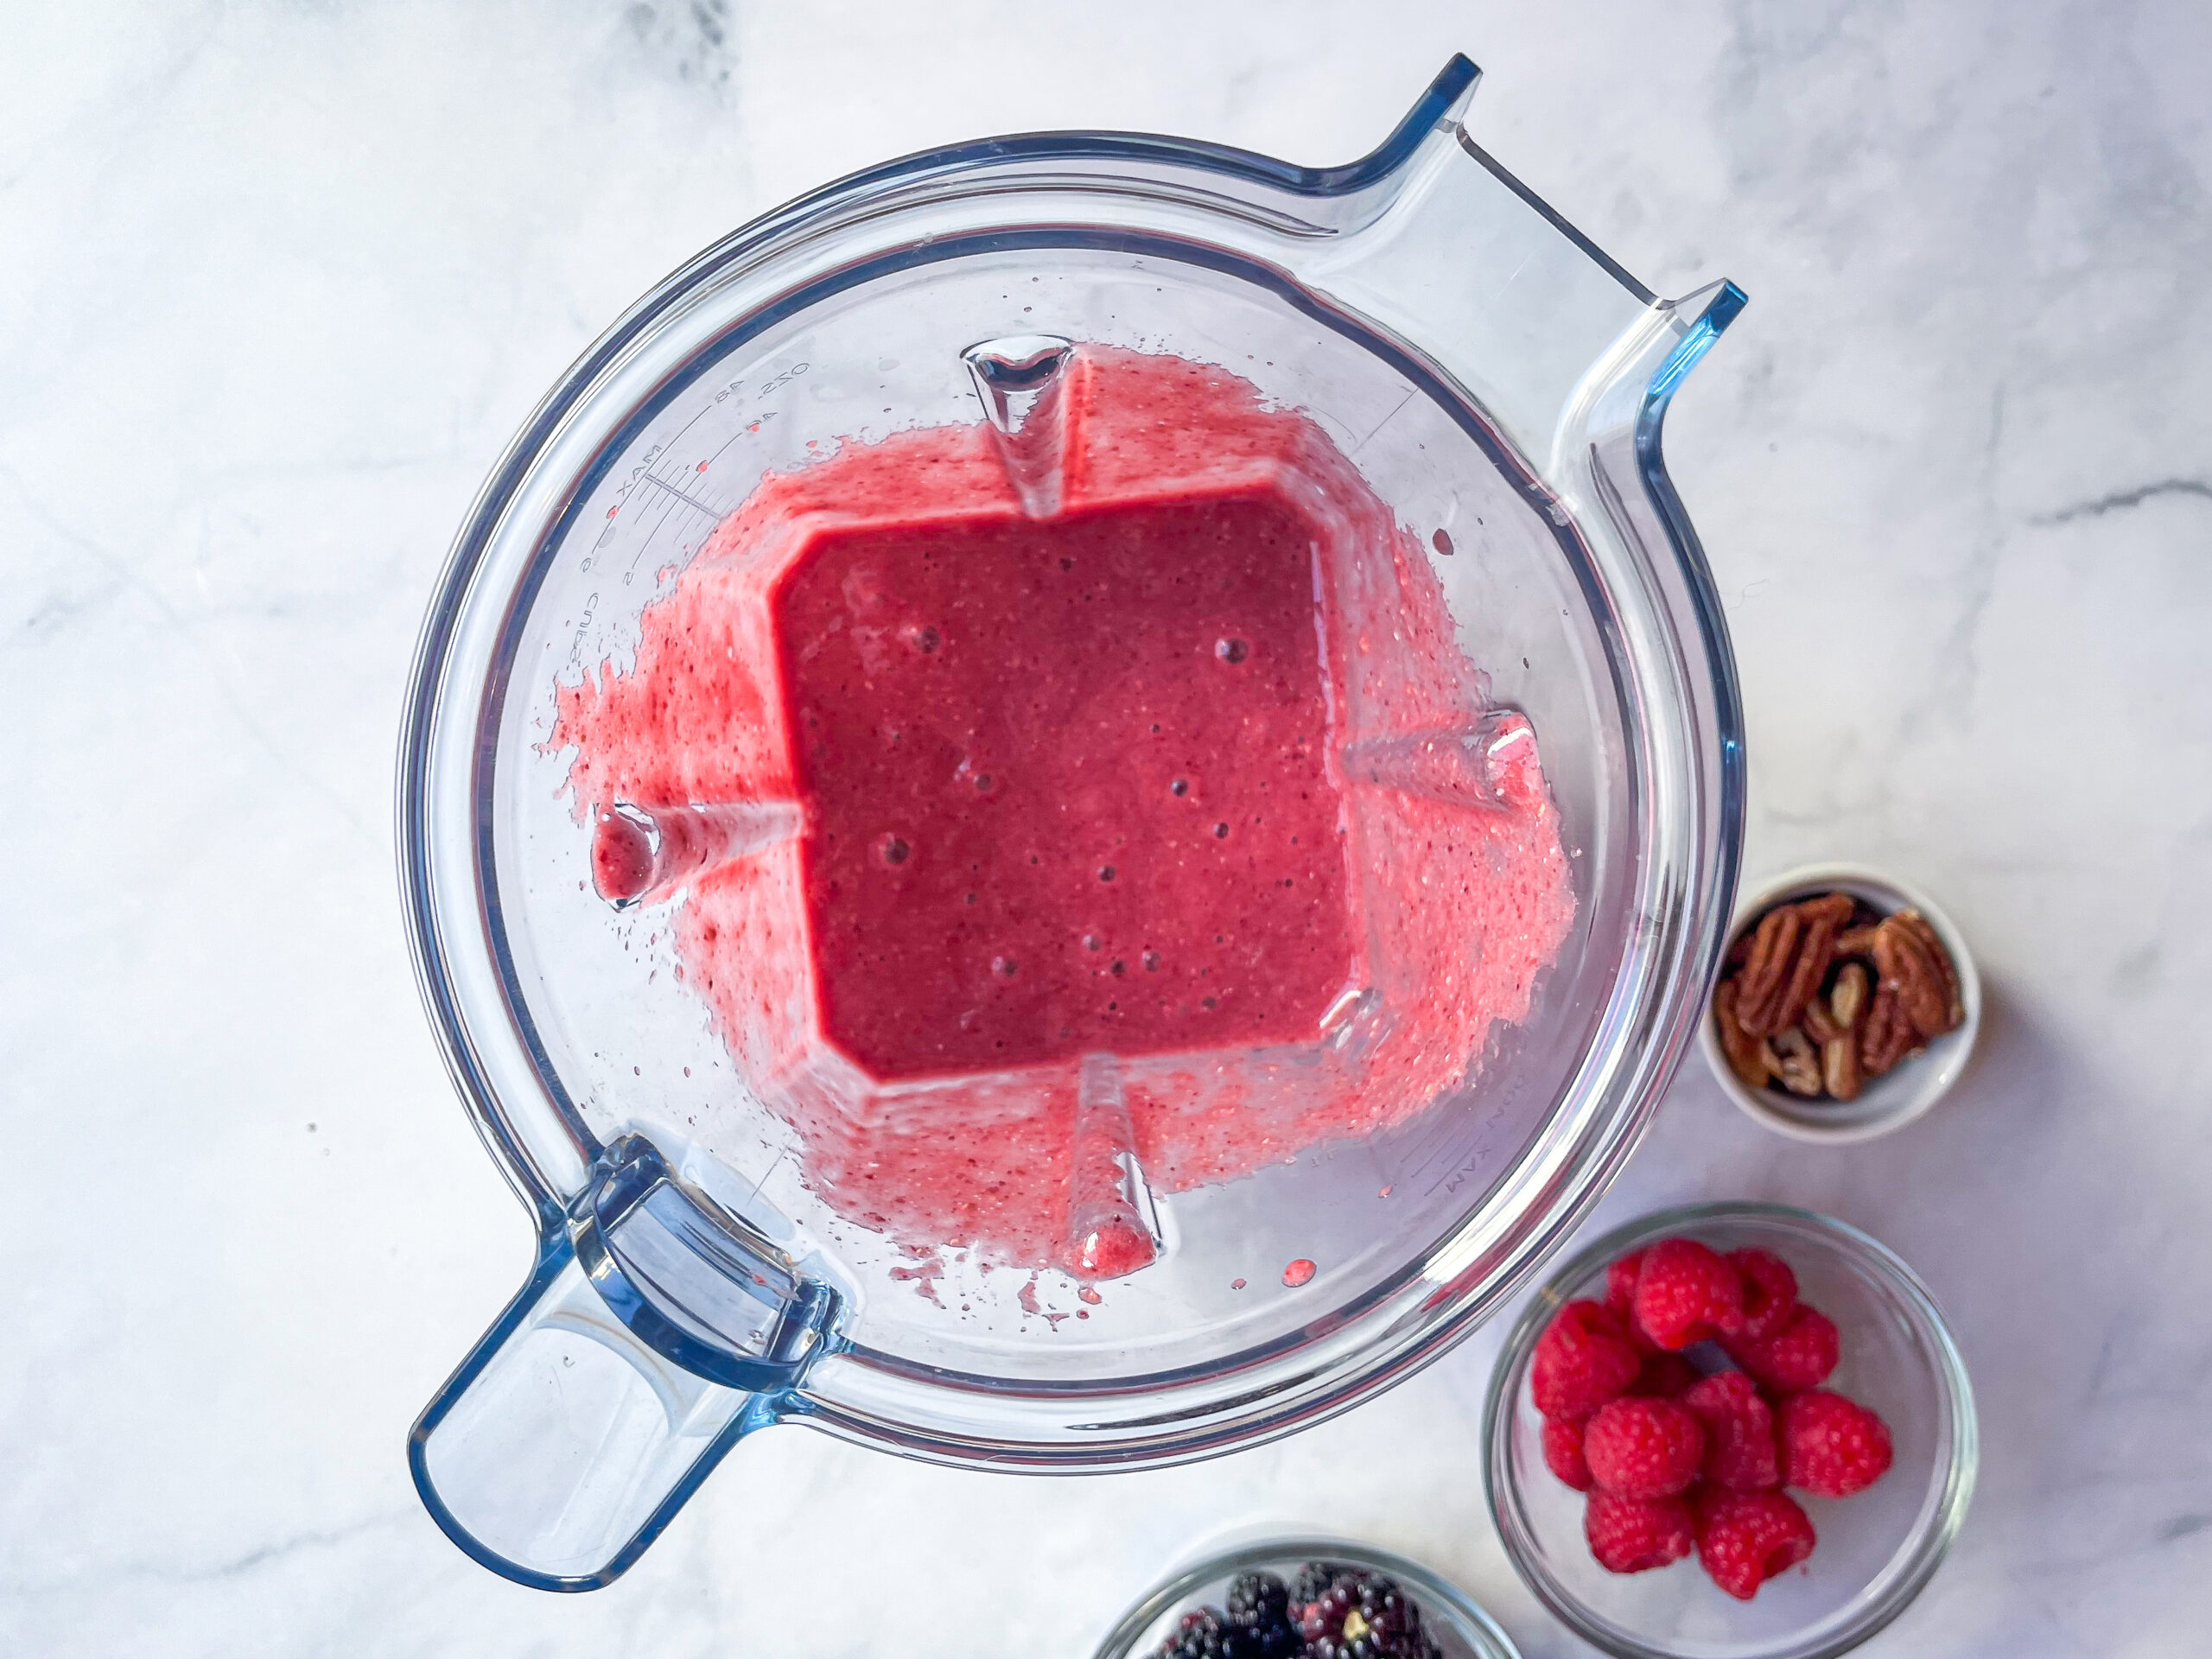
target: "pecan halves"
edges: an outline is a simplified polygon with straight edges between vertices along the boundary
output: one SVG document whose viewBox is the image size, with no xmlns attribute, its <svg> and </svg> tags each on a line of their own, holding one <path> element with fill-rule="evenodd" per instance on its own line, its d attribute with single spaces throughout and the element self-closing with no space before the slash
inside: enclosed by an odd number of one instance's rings
<svg viewBox="0 0 2212 1659">
<path fill-rule="evenodd" d="M 1838 972 L 1836 982 L 1826 997 L 1815 996 L 1806 1005 L 1802 1028 L 1820 1050 L 1822 1080 L 1827 1094 L 1840 1102 L 1853 1099 L 1863 1089 L 1864 1075 L 1859 1058 L 1858 1029 L 1866 1011 L 1868 977 L 1863 963 L 1849 962 Z"/>
<path fill-rule="evenodd" d="M 1870 924 L 1847 929 L 1839 933 L 1834 943 L 1835 953 L 1840 956 L 1866 956 L 1871 954 L 1877 924 Z"/>
<path fill-rule="evenodd" d="M 1846 1032 L 1821 1044 L 1821 1074 L 1827 1094 L 1840 1101 L 1853 1101 L 1864 1087 L 1864 1074 L 1859 1059 L 1859 1046 L 1856 1037 Z"/>
<path fill-rule="evenodd" d="M 1721 982 L 1713 995 L 1713 1012 L 1723 1051 L 1734 1074 L 1748 1089 L 1760 1089 L 1780 1066 L 1770 1046 L 1764 1039 L 1745 1033 L 1738 1019 L 1738 984 L 1733 979 Z"/>
<path fill-rule="evenodd" d="M 1724 958 L 1724 977 L 1713 992 L 1712 1011 L 1731 1071 L 1748 1089 L 1778 1088 L 1808 1099 L 1854 1100 L 1878 1077 L 1964 1022 L 1962 989 L 1955 963 L 1928 919 L 1910 908 L 1870 919 L 1870 906 L 1849 893 L 1832 892 L 1775 906 L 1732 941 Z"/>
<path fill-rule="evenodd" d="M 1803 1027 L 1815 1042 L 1824 1045 L 1840 1037 L 1855 1034 L 1865 1012 L 1868 980 L 1865 966 L 1850 961 L 1839 971 L 1835 984 L 1826 997 L 1815 995 L 1807 1003 L 1802 1020 Z"/>
<path fill-rule="evenodd" d="M 1863 963 L 1849 962 L 1840 969 L 1829 997 L 1831 1018 L 1844 1032 L 1856 1032 L 1866 1010 L 1869 988 L 1869 976 Z"/>
<path fill-rule="evenodd" d="M 1777 909 L 1762 920 L 1741 979 L 1738 1018 L 1748 1034 L 1774 1036 L 1796 1025 L 1821 987 L 1831 962 L 1835 933 L 1850 918 L 1854 903 L 1847 894 L 1832 893 Z"/>
<path fill-rule="evenodd" d="M 1943 1033 L 1955 1029 L 1964 1023 L 1965 1014 L 1961 985 L 1953 960 L 1930 924 L 1917 910 L 1907 909 L 1897 912 L 1892 919 L 1906 928 L 1920 941 L 1936 969 L 1942 990 L 1946 1009 Z M 1923 1033 L 1932 1036 L 1942 1033 Z"/>
<path fill-rule="evenodd" d="M 1752 936 L 1750 953 L 1738 981 L 1737 1019 L 1746 1035 L 1770 1035 L 1776 1027 L 1770 1022 L 1786 992 L 1802 925 L 1796 907 L 1784 904 L 1763 917 Z"/>
<path fill-rule="evenodd" d="M 1936 959 L 1945 957 L 1939 942 L 1931 946 L 1932 930 L 1924 934 L 1911 924 L 1923 920 L 1901 912 L 1885 920 L 1876 930 L 1872 950 L 1884 994 L 1892 992 L 1920 1038 L 1930 1039 L 1954 1028 L 1953 1006 L 1956 995 L 1955 976 L 1947 976 L 1948 961 L 1939 969 Z"/>
<path fill-rule="evenodd" d="M 1777 1028 L 1795 1025 L 1820 989 L 1833 958 L 1833 942 L 1839 929 L 1850 919 L 1854 901 L 1844 893 L 1832 893 L 1797 905 L 1803 927 L 1792 973 L 1775 1018 Z"/>
<path fill-rule="evenodd" d="M 1866 1077 L 1880 1077 L 1894 1067 L 1905 1055 L 1920 1046 L 1921 1039 L 1896 988 L 1885 977 L 1877 988 L 1859 1039 L 1859 1057 L 1862 1071 Z"/>
<path fill-rule="evenodd" d="M 1779 1076 L 1785 1088 L 1794 1094 L 1807 1097 L 1817 1096 L 1821 1091 L 1823 1082 L 1822 1063 L 1804 1032 L 1793 1025 L 1771 1039 L 1773 1050 L 1779 1060 Z"/>
</svg>

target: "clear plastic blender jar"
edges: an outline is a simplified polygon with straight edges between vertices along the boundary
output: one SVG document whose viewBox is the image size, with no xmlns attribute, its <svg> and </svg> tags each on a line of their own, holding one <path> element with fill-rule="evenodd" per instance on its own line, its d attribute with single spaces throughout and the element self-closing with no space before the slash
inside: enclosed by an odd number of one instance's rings
<svg viewBox="0 0 2212 1659">
<path fill-rule="evenodd" d="M 1743 809 L 1739 709 L 1719 604 L 1659 452 L 1669 398 L 1743 303 L 1726 283 L 1675 303 L 1656 299 L 1497 167 L 1461 125 L 1477 72 L 1456 59 L 1380 149 L 1349 167 L 1314 171 L 1184 140 L 1067 133 L 992 140 L 884 165 L 781 209 L 713 247 L 632 309 L 545 400 L 493 473 L 463 531 L 425 632 L 401 759 L 404 896 L 424 994 L 465 1100 L 539 1224 L 532 1277 L 421 1416 L 410 1443 L 417 1488 L 448 1535 L 485 1566 L 540 1588 L 589 1589 L 619 1576 L 744 1434 L 789 1420 L 905 1454 L 1004 1469 L 1086 1470 L 1186 1460 L 1296 1429 L 1388 1385 L 1467 1332 L 1565 1238 L 1624 1160 L 1692 1031 L 1732 898 Z M 681 972 L 669 917 L 701 868 L 806 839 L 787 802 L 665 802 L 580 817 L 554 732 L 561 688 L 635 656 L 645 617 L 760 482 L 900 430 L 987 427 L 1022 513 L 1054 514 L 1060 388 L 1087 349 L 1221 364 L 1324 434 L 1424 562 L 1483 691 L 1427 748 L 1478 774 L 1497 747 L 1534 729 L 1573 877 L 1573 920 L 1520 1021 L 1497 1027 L 1476 1064 L 1363 1136 L 1324 1141 L 1228 1180 L 1161 1185 L 1135 1154 L 1120 1057 L 1087 1053 L 1069 1071 L 1074 1139 L 1065 1266 L 1010 1268 L 980 1249 L 923 1247 L 825 1203 L 782 1098 L 747 1071 Z M 1350 1054 L 1422 995 L 1376 983 L 1325 1015 L 1313 1052 Z M 1083 1249 L 1119 1228 L 1142 1243 L 1104 1287 L 1085 1274 Z"/>
</svg>

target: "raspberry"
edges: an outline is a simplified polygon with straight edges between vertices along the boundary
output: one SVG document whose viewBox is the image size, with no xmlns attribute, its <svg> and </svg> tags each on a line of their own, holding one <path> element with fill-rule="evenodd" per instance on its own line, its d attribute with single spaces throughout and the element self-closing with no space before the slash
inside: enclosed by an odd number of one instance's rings
<svg viewBox="0 0 2212 1659">
<path fill-rule="evenodd" d="M 1638 1376 L 1629 1391 L 1633 1395 L 1671 1398 L 1681 1396 L 1700 1379 L 1699 1371 L 1681 1354 L 1656 1351 L 1645 1355 Z"/>
<path fill-rule="evenodd" d="M 1800 1303 L 1778 1334 L 1761 1340 L 1740 1337 L 1723 1338 L 1722 1346 L 1733 1360 L 1758 1381 L 1780 1394 L 1793 1394 L 1818 1386 L 1834 1371 L 1840 1357 L 1840 1338 L 1835 1325 L 1809 1304 Z"/>
<path fill-rule="evenodd" d="M 1753 1339 L 1770 1338 L 1783 1330 L 1797 1304 L 1797 1287 L 1794 1272 L 1784 1261 L 1770 1251 L 1756 1249 L 1741 1249 L 1729 1253 L 1727 1259 L 1742 1281 L 1745 1319 L 1741 1336 Z"/>
<path fill-rule="evenodd" d="M 1635 1322 L 1656 1346 L 1676 1351 L 1718 1335 L 1732 1335 L 1740 1331 L 1744 1319 L 1742 1280 L 1728 1262 L 1708 1247 L 1688 1238 L 1669 1238 L 1645 1250 L 1634 1300 Z"/>
<path fill-rule="evenodd" d="M 1645 1253 L 1638 1250 L 1618 1258 L 1607 1269 L 1605 1306 L 1625 1324 L 1631 1320 L 1635 1293 Z"/>
<path fill-rule="evenodd" d="M 1707 1491 L 1696 1509 L 1696 1541 L 1701 1563 L 1717 1585 L 1729 1594 L 1743 1600 L 1751 1600 L 1763 1583 L 1808 1558 L 1815 1546 L 1815 1534 L 1810 1520 L 1796 1503 L 1778 1491 L 1741 1492 L 1717 1489 Z"/>
<path fill-rule="evenodd" d="M 1584 1451 L 1583 1425 L 1576 1420 L 1549 1417 L 1544 1419 L 1541 1434 L 1542 1454 L 1546 1465 L 1563 1484 L 1578 1491 L 1588 1491 L 1593 1484 Z"/>
<path fill-rule="evenodd" d="M 1719 1487 L 1739 1491 L 1763 1490 L 1781 1484 L 1773 1413 L 1748 1376 L 1739 1371 L 1728 1371 L 1702 1379 L 1681 1397 L 1681 1403 L 1698 1417 L 1706 1432 L 1706 1449 L 1701 1471 L 1705 1478 Z"/>
<path fill-rule="evenodd" d="M 1593 1555 L 1604 1569 L 1617 1573 L 1631 1573 L 1668 1566 L 1688 1555 L 1694 1545 L 1694 1526 L 1689 1507 L 1679 1497 L 1641 1501 L 1599 1491 L 1592 1492 L 1586 1512 L 1585 1531 Z"/>
<path fill-rule="evenodd" d="M 1595 1301 L 1578 1300 L 1561 1307 L 1535 1346 L 1530 1370 L 1532 1400 L 1545 1416 L 1583 1417 L 1634 1382 L 1641 1366 L 1640 1357 L 1617 1320 Z"/>
<path fill-rule="evenodd" d="M 1891 1467 L 1894 1454 L 1890 1430 L 1877 1414 L 1842 1395 L 1821 1389 L 1795 1395 L 1783 1403 L 1779 1415 L 1779 1440 L 1786 1484 L 1821 1497 L 1836 1498 L 1851 1496 L 1872 1484 Z"/>
<path fill-rule="evenodd" d="M 1584 1431 L 1584 1453 L 1596 1484 L 1617 1496 L 1649 1500 L 1682 1492 L 1696 1477 L 1704 1452 L 1705 1432 L 1696 1414 L 1673 1400 L 1631 1396 L 1611 1401 L 1592 1415 Z"/>
</svg>

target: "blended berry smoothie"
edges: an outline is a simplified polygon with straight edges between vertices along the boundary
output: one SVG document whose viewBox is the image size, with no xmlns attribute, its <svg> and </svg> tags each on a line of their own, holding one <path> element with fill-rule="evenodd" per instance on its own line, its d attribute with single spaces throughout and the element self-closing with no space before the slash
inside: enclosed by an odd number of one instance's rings
<svg viewBox="0 0 2212 1659">
<path fill-rule="evenodd" d="M 1086 1159 L 1132 1156 L 1156 1192 L 1238 1177 L 1326 1139 L 1360 1135 L 1422 1109 L 1469 1075 L 1495 1022 L 1519 1020 L 1575 909 L 1554 807 L 1526 721 L 1488 709 L 1426 556 L 1319 429 L 1224 371 L 1164 356 L 1082 346 L 1053 394 L 1058 499 L 1042 517 L 1011 482 L 998 435 L 986 424 L 912 430 L 763 480 L 644 618 L 634 665 L 560 689 L 555 748 L 574 747 L 568 786 L 590 823 L 601 892 L 645 893 L 640 824 L 697 854 L 649 899 L 672 903 L 678 957 L 754 1092 L 799 1134 L 810 1183 L 836 1210 L 911 1247 L 973 1246 L 994 1260 L 1107 1277 L 1150 1259 L 1149 1244 L 1084 1249 Z"/>
</svg>

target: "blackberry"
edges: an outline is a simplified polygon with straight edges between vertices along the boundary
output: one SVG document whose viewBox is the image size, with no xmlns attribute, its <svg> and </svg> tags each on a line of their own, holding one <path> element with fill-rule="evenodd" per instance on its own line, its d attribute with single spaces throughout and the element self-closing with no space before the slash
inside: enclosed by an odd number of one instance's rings
<svg viewBox="0 0 2212 1659">
<path fill-rule="evenodd" d="M 1292 1617 L 1288 1592 L 1281 1580 L 1269 1573 L 1248 1573 L 1230 1584 L 1226 1612 L 1205 1606 L 1187 1613 L 1157 1650 L 1157 1659 L 1304 1659 L 1304 1644 Z"/>
<path fill-rule="evenodd" d="M 1226 1642 L 1230 1630 L 1221 1613 L 1212 1607 L 1202 1607 L 1185 1614 L 1174 1631 L 1164 1640 L 1157 1651 L 1158 1659 L 1230 1659 Z"/>
<path fill-rule="evenodd" d="M 1340 1568 L 1319 1592 L 1309 1597 L 1295 1609 L 1309 1659 L 1440 1659 L 1439 1649 L 1422 1630 L 1419 1609 L 1394 1580 L 1379 1573 Z"/>
<path fill-rule="evenodd" d="M 1270 1573 L 1249 1573 L 1233 1580 L 1225 1602 L 1225 1619 L 1232 1630 L 1227 1659 L 1302 1659 L 1305 1645 L 1289 1611 L 1289 1592 L 1281 1580 Z"/>
<path fill-rule="evenodd" d="M 1241 1624 L 1287 1622 L 1288 1591 L 1281 1579 L 1268 1573 L 1248 1573 L 1233 1580 L 1225 1600 L 1226 1617 L 1230 1623 Z"/>
<path fill-rule="evenodd" d="M 1338 1575 L 1353 1570 L 1341 1564 L 1321 1560 L 1306 1562 L 1294 1575 L 1287 1590 L 1292 1618 L 1295 1621 L 1304 1605 L 1319 1599 Z"/>
</svg>

